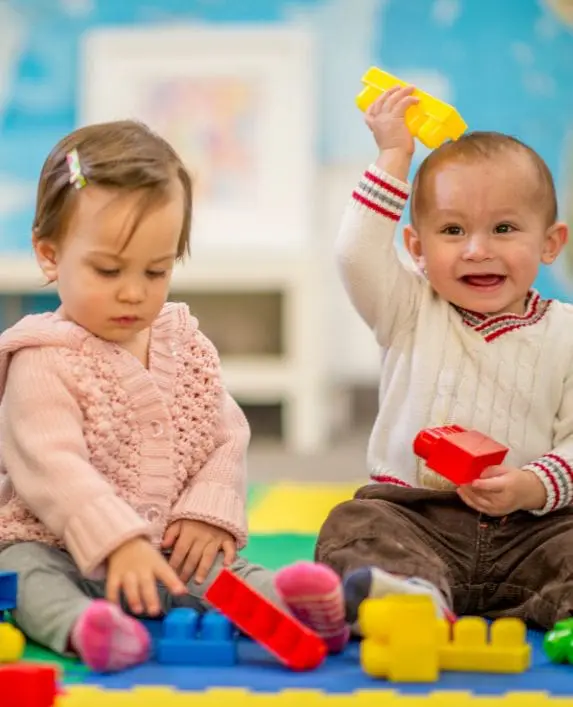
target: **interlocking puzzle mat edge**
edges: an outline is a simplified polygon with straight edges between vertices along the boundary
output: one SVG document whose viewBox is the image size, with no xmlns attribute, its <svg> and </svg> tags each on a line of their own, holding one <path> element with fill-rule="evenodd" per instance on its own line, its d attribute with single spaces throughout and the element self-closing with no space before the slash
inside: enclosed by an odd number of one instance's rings
<svg viewBox="0 0 573 707">
<path fill-rule="evenodd" d="M 231 704 L 235 707 L 286 707 L 296 704 L 300 707 L 326 707 L 331 704 L 337 707 L 411 707 L 550 707 L 554 706 L 573 707 L 573 697 L 553 697 L 543 692 L 516 692 L 493 696 L 477 696 L 467 692 L 435 692 L 424 695 L 403 695 L 390 690 L 359 691 L 346 694 L 326 694 L 320 691 L 288 690 L 278 693 L 259 693 L 238 689 L 213 689 L 202 692 L 181 692 L 164 687 L 136 688 L 130 691 L 108 691 L 92 686 L 74 686 L 58 699 L 55 707 L 151 707 L 159 703 L 164 707 L 212 707 Z"/>
</svg>

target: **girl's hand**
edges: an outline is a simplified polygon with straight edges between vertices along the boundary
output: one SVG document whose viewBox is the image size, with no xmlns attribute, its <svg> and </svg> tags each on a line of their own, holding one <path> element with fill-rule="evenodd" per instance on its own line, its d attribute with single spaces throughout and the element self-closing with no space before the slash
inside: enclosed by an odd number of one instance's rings
<svg viewBox="0 0 573 707">
<path fill-rule="evenodd" d="M 172 548 L 169 564 L 177 572 L 182 581 L 186 583 L 193 577 L 195 582 L 200 584 L 204 581 L 220 551 L 224 552 L 224 563 L 227 567 L 233 562 L 236 556 L 236 542 L 234 537 L 223 529 L 198 520 L 182 519 L 171 524 L 166 530 L 162 544 L 163 549 Z"/>
<path fill-rule="evenodd" d="M 119 604 L 122 589 L 130 610 L 134 614 L 147 614 L 151 616 L 159 615 L 161 608 L 156 582 L 161 581 L 173 595 L 182 595 L 187 593 L 187 588 L 161 554 L 146 539 L 139 537 L 126 542 L 111 554 L 108 559 L 106 590 L 106 596 L 109 601 Z"/>
</svg>

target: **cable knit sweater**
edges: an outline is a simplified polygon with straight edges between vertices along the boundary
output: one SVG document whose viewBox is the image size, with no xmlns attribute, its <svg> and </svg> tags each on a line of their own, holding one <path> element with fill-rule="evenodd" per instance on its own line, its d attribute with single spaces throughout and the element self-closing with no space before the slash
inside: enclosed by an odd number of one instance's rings
<svg viewBox="0 0 573 707">
<path fill-rule="evenodd" d="M 409 186 L 371 165 L 363 176 L 346 210 L 336 248 L 343 280 L 354 306 L 373 331 L 381 348 L 381 375 L 379 409 L 368 448 L 368 464 L 372 480 L 432 488 L 447 488 L 452 484 L 430 470 L 413 454 L 412 443 L 419 430 L 428 427 L 456 424 L 485 433 L 511 449 L 505 463 L 535 472 L 547 490 L 547 502 L 541 514 L 571 503 L 573 495 L 573 306 L 556 301 L 543 301 L 535 290 L 530 293 L 524 315 L 508 314 L 489 316 L 462 310 L 440 298 L 421 274 L 402 263 L 394 246 L 395 228 L 409 195 Z"/>
<path fill-rule="evenodd" d="M 181 518 L 198 519 L 226 529 L 235 535 L 240 548 L 246 541 L 245 499 L 246 495 L 245 455 L 251 433 L 243 413 L 221 385 L 219 358 L 211 342 L 202 335 L 185 304 L 167 304 L 152 327 L 148 370 L 123 347 L 100 339 L 56 313 L 28 316 L 0 336 L 0 453 L 3 473 L 0 477 L 0 542 L 35 540 L 68 548 L 84 576 L 102 576 L 104 559 L 127 539 L 146 535 L 158 546 L 168 523 Z"/>
</svg>

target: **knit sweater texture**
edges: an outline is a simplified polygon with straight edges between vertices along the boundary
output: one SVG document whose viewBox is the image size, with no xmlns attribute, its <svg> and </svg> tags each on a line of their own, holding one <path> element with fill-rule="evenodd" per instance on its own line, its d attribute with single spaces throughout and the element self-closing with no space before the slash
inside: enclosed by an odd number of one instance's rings
<svg viewBox="0 0 573 707">
<path fill-rule="evenodd" d="M 382 352 L 379 409 L 369 443 L 368 463 L 371 480 L 438 489 L 451 488 L 451 483 L 427 467 L 413 452 L 413 440 L 421 429 L 455 424 L 484 433 L 510 449 L 504 463 L 533 471 L 543 483 L 548 497 L 544 508 L 534 513 L 544 513 L 570 504 L 573 497 L 573 306 L 554 300 L 543 300 L 537 291 L 530 291 L 524 315 L 508 313 L 490 316 L 461 309 L 439 297 L 422 273 L 402 261 L 395 245 L 395 230 L 409 195 L 410 186 L 371 165 L 362 177 L 345 212 L 337 244 L 337 254 L 343 281 L 353 305 L 373 332 Z"/>
<path fill-rule="evenodd" d="M 151 328 L 148 369 L 124 347 L 101 339 L 62 317 L 61 312 L 27 316 L 0 336 L 0 542 L 38 541 L 67 548 L 86 577 L 101 577 L 109 554 L 132 537 L 145 536 L 158 546 L 169 523 L 184 518 L 199 520 L 224 528 L 236 537 L 239 548 L 246 544 L 246 453 L 251 433 L 243 413 L 222 385 L 219 359 L 214 346 L 199 330 L 186 305 L 167 303 Z"/>
</svg>

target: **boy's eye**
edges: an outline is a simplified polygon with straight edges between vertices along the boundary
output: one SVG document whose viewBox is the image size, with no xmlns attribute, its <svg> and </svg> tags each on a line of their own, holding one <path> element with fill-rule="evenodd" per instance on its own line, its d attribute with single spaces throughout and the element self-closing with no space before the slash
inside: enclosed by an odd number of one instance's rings
<svg viewBox="0 0 573 707">
<path fill-rule="evenodd" d="M 166 271 L 147 271 L 147 275 L 152 278 L 161 278 L 166 276 Z"/>
<path fill-rule="evenodd" d="M 442 233 L 449 235 L 461 235 L 463 234 L 463 230 L 460 226 L 454 225 L 448 225 L 441 230 L 441 234 Z"/>
<path fill-rule="evenodd" d="M 507 223 L 502 223 L 497 225 L 494 229 L 496 233 L 504 234 L 505 233 L 509 233 L 515 230 L 513 226 L 511 224 Z"/>
<path fill-rule="evenodd" d="M 96 268 L 96 271 L 101 275 L 105 277 L 113 277 L 119 274 L 119 270 L 117 269 L 110 269 Z"/>
</svg>

